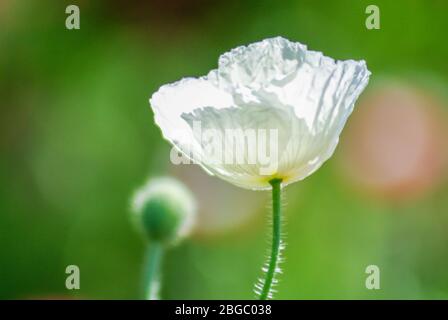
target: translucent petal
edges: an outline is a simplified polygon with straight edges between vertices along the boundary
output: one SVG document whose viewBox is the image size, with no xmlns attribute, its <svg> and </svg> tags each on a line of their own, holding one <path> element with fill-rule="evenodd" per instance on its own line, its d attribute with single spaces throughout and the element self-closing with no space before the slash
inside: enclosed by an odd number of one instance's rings
<svg viewBox="0 0 448 320">
<path fill-rule="evenodd" d="M 186 156 L 191 159 L 193 154 L 200 156 L 203 152 L 194 139 L 192 129 L 182 117 L 182 114 L 190 112 L 196 109 L 211 107 L 218 109 L 228 107 L 232 105 L 232 99 L 230 95 L 217 89 L 205 78 L 185 78 L 180 81 L 162 86 L 157 92 L 153 94 L 150 100 L 150 104 L 154 112 L 155 123 L 160 127 L 164 138 L 171 142 L 176 148 Z"/>
</svg>

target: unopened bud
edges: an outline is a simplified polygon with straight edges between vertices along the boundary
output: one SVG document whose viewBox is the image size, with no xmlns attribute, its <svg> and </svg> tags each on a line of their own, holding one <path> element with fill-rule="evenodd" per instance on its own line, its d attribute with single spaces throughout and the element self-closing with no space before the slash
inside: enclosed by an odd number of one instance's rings
<svg viewBox="0 0 448 320">
<path fill-rule="evenodd" d="M 144 186 L 137 191 L 133 199 L 133 211 L 139 227 L 144 233 L 149 240 L 166 244 L 172 244 L 187 236 L 192 230 L 195 219 L 196 211 L 196 206 L 194 198 L 190 191 L 180 181 L 167 177 L 163 177 L 149 180 Z"/>
</svg>

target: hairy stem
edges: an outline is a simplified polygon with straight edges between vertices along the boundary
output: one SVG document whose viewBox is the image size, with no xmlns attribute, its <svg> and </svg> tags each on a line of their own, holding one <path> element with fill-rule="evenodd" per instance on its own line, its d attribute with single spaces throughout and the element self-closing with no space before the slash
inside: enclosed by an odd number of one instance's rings
<svg viewBox="0 0 448 320">
<path fill-rule="evenodd" d="M 278 260 L 280 252 L 281 238 L 281 202 L 280 204 L 281 196 L 281 179 L 274 179 L 270 181 L 272 188 L 273 212 L 273 221 L 272 242 L 272 246 L 271 253 L 269 261 L 268 269 L 266 273 L 265 278 L 261 292 L 259 298 L 261 300 L 265 300 L 270 297 L 273 281 L 277 272 Z"/>
<path fill-rule="evenodd" d="M 147 300 L 158 300 L 159 298 L 160 279 L 161 275 L 160 267 L 162 259 L 163 253 L 163 248 L 161 244 L 157 243 L 153 243 L 148 247 L 144 272 L 144 298 Z"/>
</svg>

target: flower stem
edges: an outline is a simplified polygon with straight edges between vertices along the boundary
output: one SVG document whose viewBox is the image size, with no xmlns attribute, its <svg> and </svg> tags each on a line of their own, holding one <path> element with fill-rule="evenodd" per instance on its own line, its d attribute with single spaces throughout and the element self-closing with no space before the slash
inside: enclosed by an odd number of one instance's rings
<svg viewBox="0 0 448 320">
<path fill-rule="evenodd" d="M 144 298 L 147 300 L 159 300 L 160 278 L 160 267 L 162 259 L 163 253 L 163 246 L 159 243 L 152 243 L 148 247 L 146 255 L 146 260 L 144 274 Z"/>
<path fill-rule="evenodd" d="M 272 246 L 268 269 L 265 278 L 262 290 L 259 297 L 260 300 L 265 300 L 270 297 L 270 295 L 274 278 L 277 271 L 278 261 L 279 256 L 280 252 L 281 238 L 281 202 L 280 204 L 281 196 L 281 179 L 274 179 L 269 182 L 272 187 L 273 213 L 273 223 L 272 242 Z"/>
</svg>

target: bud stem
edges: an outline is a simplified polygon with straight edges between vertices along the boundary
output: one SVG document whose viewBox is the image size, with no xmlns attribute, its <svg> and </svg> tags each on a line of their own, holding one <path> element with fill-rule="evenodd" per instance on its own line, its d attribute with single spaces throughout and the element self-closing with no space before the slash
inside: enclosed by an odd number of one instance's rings
<svg viewBox="0 0 448 320">
<path fill-rule="evenodd" d="M 281 185 L 282 179 L 274 179 L 269 182 L 272 187 L 273 213 L 273 221 L 272 242 L 272 246 L 268 269 L 265 278 L 262 290 L 259 296 L 259 300 L 265 300 L 270 297 L 272 286 L 273 281 L 277 271 L 279 254 L 280 254 L 281 236 Z"/>
<path fill-rule="evenodd" d="M 163 248 L 162 244 L 158 243 L 151 243 L 148 247 L 146 255 L 146 259 L 144 277 L 144 298 L 147 300 L 156 300 L 160 299 L 159 293 L 161 276 L 161 272 L 160 268 L 163 255 Z"/>
</svg>

